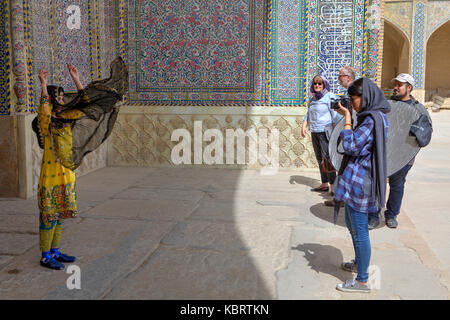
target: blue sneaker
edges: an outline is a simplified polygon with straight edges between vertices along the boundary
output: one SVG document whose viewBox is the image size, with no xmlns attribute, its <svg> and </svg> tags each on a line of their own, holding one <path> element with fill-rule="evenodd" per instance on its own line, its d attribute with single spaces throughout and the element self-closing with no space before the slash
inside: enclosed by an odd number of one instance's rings
<svg viewBox="0 0 450 320">
<path fill-rule="evenodd" d="M 73 256 L 70 256 L 63 253 L 61 253 L 56 257 L 54 257 L 54 259 L 60 262 L 71 263 L 75 261 L 77 259 Z"/>
<path fill-rule="evenodd" d="M 40 265 L 47 268 L 55 270 L 61 270 L 65 268 L 65 266 L 61 263 L 53 258 L 49 259 L 47 261 L 43 260 L 40 261 Z"/>
</svg>

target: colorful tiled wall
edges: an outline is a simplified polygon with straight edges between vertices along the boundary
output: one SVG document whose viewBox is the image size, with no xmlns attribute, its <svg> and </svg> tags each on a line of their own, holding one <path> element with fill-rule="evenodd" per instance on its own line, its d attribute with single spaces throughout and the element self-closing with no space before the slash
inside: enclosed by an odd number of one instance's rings
<svg viewBox="0 0 450 320">
<path fill-rule="evenodd" d="M 424 68 L 424 63 L 425 41 L 424 35 L 425 31 L 425 15 L 426 17 L 425 9 L 426 7 L 424 3 L 418 2 L 415 6 L 414 19 L 413 36 L 412 65 L 412 75 L 415 81 L 416 88 L 423 88 Z"/>
<path fill-rule="evenodd" d="M 24 31 L 30 33 L 28 45 L 31 64 L 29 68 L 31 78 L 30 96 L 30 110 L 34 110 L 38 100 L 40 87 L 37 76 L 39 69 L 45 66 L 50 70 L 52 83 L 63 87 L 67 91 L 75 91 L 76 88 L 67 70 L 67 63 L 71 63 L 78 68 L 81 82 L 85 85 L 101 77 L 101 58 L 98 51 L 100 35 L 99 1 L 65 0 L 50 0 L 46 1 L 34 0 L 28 0 L 29 4 L 30 30 Z M 70 26 L 70 20 L 76 13 L 79 7 L 80 23 L 79 27 Z"/>
<path fill-rule="evenodd" d="M 131 105 L 162 105 L 183 106 L 233 105 L 263 106 L 267 105 L 304 106 L 308 96 L 307 85 L 317 72 L 328 78 L 334 92 L 341 92 L 337 79 L 338 70 L 345 65 L 351 65 L 355 67 L 359 75 L 364 75 L 369 65 L 367 58 L 367 34 L 366 15 L 369 2 L 362 0 L 237 0 L 232 2 L 219 0 L 205 2 L 196 0 L 182 1 L 115 1 L 117 36 L 119 40 L 116 49 L 130 64 L 130 92 L 127 103 Z M 373 48 L 369 76 L 375 76 L 377 51 Z M 372 41 L 373 46 L 378 45 L 377 41 Z"/>
<path fill-rule="evenodd" d="M 345 65 L 353 65 L 359 74 L 376 78 L 378 30 L 367 25 L 371 16 L 376 16 L 380 0 L 373 0 L 369 8 L 369 0 L 236 0 L 232 1 L 216 0 L 209 1 L 191 0 L 144 1 L 130 0 L 26 0 L 15 2 L 23 3 L 23 34 L 26 68 L 25 105 L 15 112 L 34 112 L 39 97 L 38 70 L 45 65 L 50 69 L 51 82 L 71 91 L 75 89 L 66 68 L 68 61 L 77 66 L 84 84 L 109 74 L 109 64 L 117 54 L 124 56 L 130 66 L 130 90 L 126 102 L 132 105 L 221 106 L 304 106 L 309 94 L 307 89 L 313 76 L 319 72 L 330 80 L 333 92 L 342 92 L 337 80 L 338 69 Z M 80 9 L 81 19 L 80 29 L 71 29 L 66 25 L 72 13 L 67 8 L 74 5 Z M 8 102 L 0 110 L 2 114 L 9 114 Z M 2 76 L 2 89 L 7 91 L 6 78 Z"/>
<path fill-rule="evenodd" d="M 67 71 L 67 63 L 71 63 L 77 66 L 82 84 L 87 84 L 92 81 L 101 78 L 103 70 L 100 43 L 106 35 L 103 21 L 105 16 L 104 4 L 110 3 L 106 8 L 112 8 L 112 0 L 95 0 L 91 1 L 73 0 L 25 0 L 23 1 L 11 1 L 12 5 L 11 15 L 12 19 L 13 38 L 10 43 L 13 49 L 13 73 L 2 71 L 10 65 L 2 62 L 1 89 L 7 90 L 6 82 L 4 74 L 16 75 L 12 80 L 15 94 L 13 98 L 17 101 L 14 113 L 25 113 L 34 112 L 40 95 L 40 88 L 38 78 L 38 70 L 45 66 L 50 70 L 50 83 L 62 86 L 67 91 L 74 91 L 76 88 Z M 1 30 L 2 60 L 10 52 L 4 48 L 8 34 L 4 25 L 10 15 L 6 11 L 6 1 L 2 1 L 1 7 L 2 13 L 0 21 L 2 25 Z M 75 13 L 75 9 L 79 11 L 80 22 L 79 27 L 73 27 L 70 22 Z M 0 114 L 10 114 L 10 103 L 2 100 Z M 111 52 L 113 45 L 110 44 L 110 48 L 103 48 L 103 52 Z M 2 94 L 2 99 L 9 98 L 12 96 Z M 112 28 L 111 17 L 109 27 Z"/>
<path fill-rule="evenodd" d="M 9 15 L 8 8 L 8 4 L 5 0 L 0 3 L 0 115 L 10 115 L 10 53 L 8 33 L 9 23 L 8 19 Z"/>
<path fill-rule="evenodd" d="M 129 103 L 141 105 L 169 104 L 208 105 L 245 105 L 252 104 L 256 101 L 263 101 L 262 85 L 265 12 L 265 0 L 245 0 L 225 1 L 221 0 L 201 1 L 192 0 L 186 1 L 169 0 L 164 2 L 153 0 L 142 1 L 130 0 L 124 3 L 125 26 L 126 30 L 125 47 L 130 73 L 130 88 Z"/>
</svg>

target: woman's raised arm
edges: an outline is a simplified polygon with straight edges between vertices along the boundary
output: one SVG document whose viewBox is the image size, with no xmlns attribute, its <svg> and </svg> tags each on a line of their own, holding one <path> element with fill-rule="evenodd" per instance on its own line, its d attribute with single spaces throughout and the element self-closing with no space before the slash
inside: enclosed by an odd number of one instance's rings
<svg viewBox="0 0 450 320">
<path fill-rule="evenodd" d="M 83 87 L 79 79 L 79 76 L 77 68 L 70 63 L 68 64 L 67 65 L 68 69 L 71 76 L 76 86 L 78 91 L 80 91 L 84 88 Z"/>
</svg>

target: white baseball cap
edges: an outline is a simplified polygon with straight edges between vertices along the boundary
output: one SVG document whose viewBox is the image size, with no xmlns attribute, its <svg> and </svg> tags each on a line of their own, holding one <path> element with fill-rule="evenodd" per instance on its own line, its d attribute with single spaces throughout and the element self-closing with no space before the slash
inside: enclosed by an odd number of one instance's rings
<svg viewBox="0 0 450 320">
<path fill-rule="evenodd" d="M 414 78 L 410 75 L 405 73 L 401 73 L 395 78 L 391 80 L 392 82 L 396 80 L 400 82 L 406 82 L 410 84 L 414 87 L 415 83 Z"/>
</svg>

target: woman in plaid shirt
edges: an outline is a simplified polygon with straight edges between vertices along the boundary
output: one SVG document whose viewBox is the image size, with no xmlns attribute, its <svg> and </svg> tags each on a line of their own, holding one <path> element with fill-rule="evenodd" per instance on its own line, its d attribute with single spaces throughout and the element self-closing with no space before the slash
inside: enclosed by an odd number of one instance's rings
<svg viewBox="0 0 450 320">
<path fill-rule="evenodd" d="M 336 202 L 344 201 L 345 205 L 345 221 L 351 235 L 355 252 L 355 259 L 351 262 L 341 264 L 345 271 L 357 272 L 357 277 L 337 286 L 337 290 L 352 292 L 371 292 L 368 285 L 369 275 L 368 270 L 370 263 L 371 249 L 368 226 L 368 213 L 375 212 L 384 207 L 386 188 L 386 146 L 388 134 L 388 120 L 385 114 L 390 111 L 390 106 L 381 90 L 369 78 L 360 78 L 349 87 L 348 92 L 351 99 L 351 106 L 357 113 L 357 121 L 356 128 L 352 130 L 352 117 L 350 111 L 341 105 L 336 111 L 345 117 L 345 129 L 341 131 L 340 136 L 345 154 L 339 173 L 336 191 L 334 197 Z"/>
</svg>

